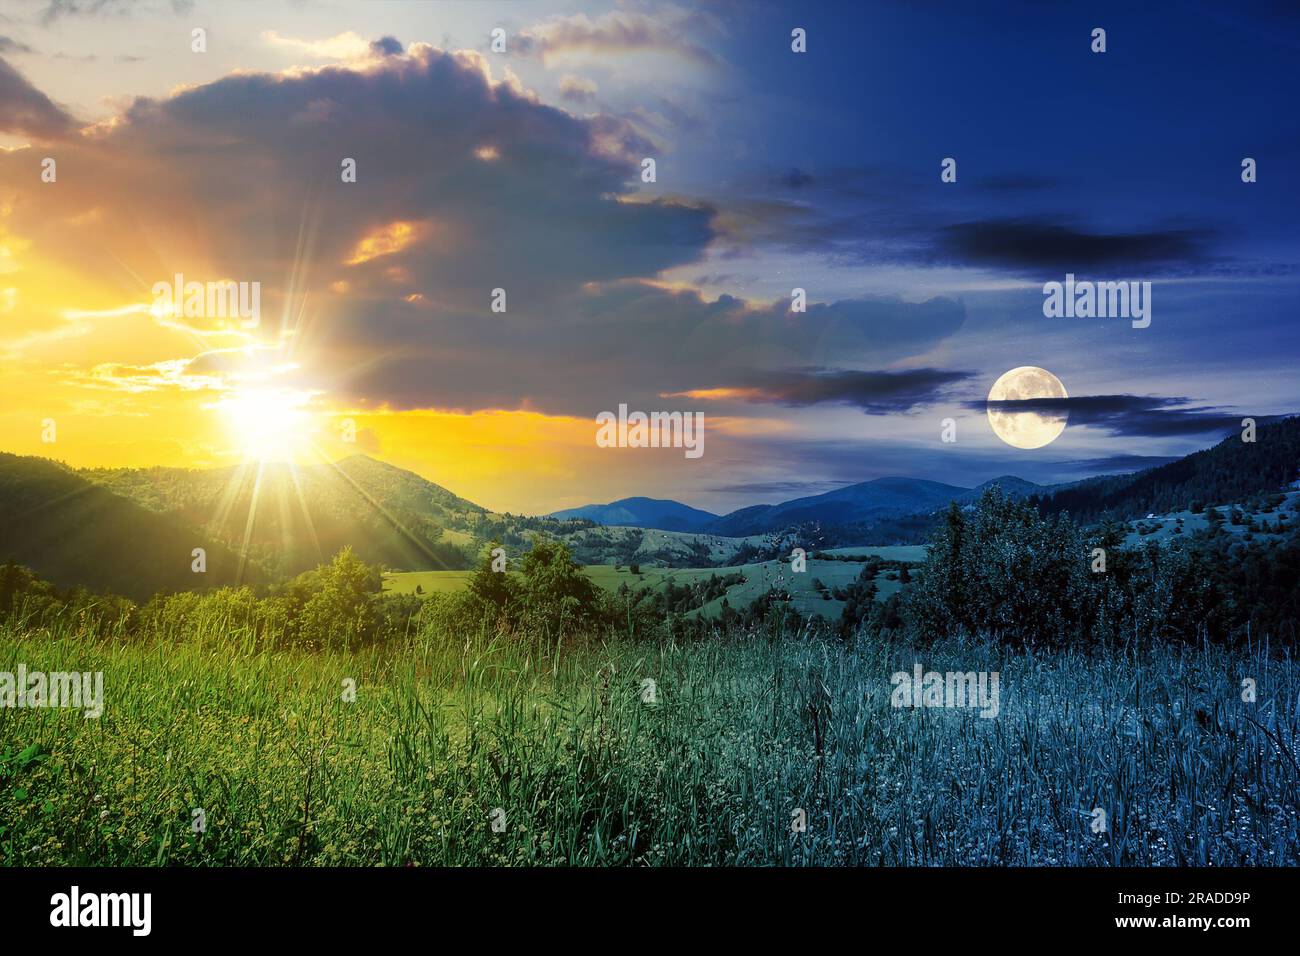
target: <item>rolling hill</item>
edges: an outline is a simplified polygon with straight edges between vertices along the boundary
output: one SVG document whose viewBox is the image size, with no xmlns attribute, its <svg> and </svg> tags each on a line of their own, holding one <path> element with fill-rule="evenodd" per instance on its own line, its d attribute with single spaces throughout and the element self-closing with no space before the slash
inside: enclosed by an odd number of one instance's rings
<svg viewBox="0 0 1300 956">
<path fill-rule="evenodd" d="M 347 544 L 366 562 L 411 570 L 467 568 L 472 560 L 473 526 L 489 514 L 486 510 L 413 473 L 362 455 L 355 455 L 336 463 L 293 467 L 279 463 L 204 470 L 172 468 L 124 469 L 92 469 L 79 472 L 96 484 L 151 511 L 172 517 L 256 558 L 278 575 L 292 575 L 316 566 Z"/>
<path fill-rule="evenodd" d="M 815 547 L 873 544 L 913 544 L 923 540 L 937 513 L 951 502 L 968 505 L 992 484 L 1049 512 L 1068 511 L 1081 522 L 1177 513 L 1201 503 L 1224 505 L 1278 492 L 1296 479 L 1300 455 L 1300 416 L 1260 424 L 1254 444 L 1233 435 L 1211 448 L 1141 472 L 1045 487 L 1008 475 L 971 488 L 920 479 L 882 478 L 772 505 L 755 505 L 720 516 L 667 499 L 632 498 L 535 517 L 496 514 L 413 473 L 359 454 L 332 464 L 292 468 L 269 464 L 205 470 L 173 468 L 76 470 L 51 460 L 0 453 L 0 560 L 23 563 L 60 586 L 80 585 L 142 599 L 158 591 L 278 579 L 315 567 L 347 544 L 365 561 L 404 571 L 465 570 L 487 541 L 501 541 L 513 554 L 527 549 L 533 533 L 555 534 L 567 541 L 580 562 L 713 567 L 769 560 L 816 525 Z M 208 573 L 199 581 L 189 567 L 193 548 L 206 548 Z"/>
<path fill-rule="evenodd" d="M 232 584 L 239 580 L 255 583 L 266 580 L 267 572 L 256 559 L 241 566 L 240 556 L 223 542 L 169 515 L 156 513 L 59 463 L 47 459 L 0 454 L 0 561 L 24 564 L 60 587 L 82 586 L 94 591 L 107 591 L 142 600 L 161 590 L 174 591 Z M 206 550 L 206 573 L 192 571 L 192 551 L 197 547 Z"/>
<path fill-rule="evenodd" d="M 819 495 L 794 499 L 777 505 L 743 509 L 719 519 L 711 529 L 719 534 L 740 535 L 758 534 L 797 524 L 817 523 L 829 525 L 865 523 L 886 516 L 909 514 L 932 510 L 965 493 L 968 489 L 920 479 L 888 477 L 852 485 Z"/>
</svg>

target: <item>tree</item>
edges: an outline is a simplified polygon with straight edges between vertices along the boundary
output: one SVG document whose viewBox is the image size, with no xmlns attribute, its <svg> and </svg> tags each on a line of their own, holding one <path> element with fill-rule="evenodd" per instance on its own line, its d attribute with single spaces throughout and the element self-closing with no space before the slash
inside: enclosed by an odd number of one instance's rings
<svg viewBox="0 0 1300 956">
<path fill-rule="evenodd" d="M 1015 643 L 1064 642 L 1089 631 L 1093 593 L 1088 573 L 1088 550 L 1080 530 L 1067 517 L 1043 518 L 1032 505 L 1014 500 L 995 487 L 983 493 L 969 517 L 954 505 L 934 535 L 920 580 L 904 593 L 914 619 L 929 637 L 955 633 L 995 634 Z"/>
<path fill-rule="evenodd" d="M 309 643 L 327 646 L 350 646 L 370 639 L 375 634 L 377 621 L 374 599 L 382 589 L 382 578 L 379 570 L 366 564 L 346 546 L 335 555 L 331 563 L 320 568 L 314 574 L 314 588 L 303 605 L 300 620 L 300 635 Z"/>
<path fill-rule="evenodd" d="M 485 548 L 478 564 L 470 578 L 468 589 L 473 596 L 483 603 L 499 610 L 505 610 L 516 595 L 517 587 L 508 572 L 493 570 L 493 552 L 502 547 L 501 543 L 495 539 Z"/>
<path fill-rule="evenodd" d="M 520 561 L 521 599 L 527 623 L 553 634 L 562 633 L 573 627 L 589 623 L 595 617 L 598 603 L 597 588 L 572 559 L 569 549 L 563 542 L 535 537 L 531 548 Z"/>
</svg>

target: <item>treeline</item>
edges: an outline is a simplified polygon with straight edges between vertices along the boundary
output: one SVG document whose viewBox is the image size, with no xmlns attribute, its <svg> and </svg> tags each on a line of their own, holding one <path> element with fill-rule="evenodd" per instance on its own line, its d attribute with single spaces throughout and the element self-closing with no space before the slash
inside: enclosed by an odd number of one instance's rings
<svg viewBox="0 0 1300 956">
<path fill-rule="evenodd" d="M 745 575 L 739 571 L 724 575 L 710 574 L 708 578 L 678 585 L 670 579 L 659 590 L 650 590 L 637 596 L 638 603 L 647 603 L 657 608 L 663 614 L 685 614 L 701 608 L 717 599 L 725 596 L 729 588 L 745 583 Z M 625 583 L 620 585 L 619 596 L 628 601 L 637 592 Z"/>
<path fill-rule="evenodd" d="M 1167 464 L 1135 474 L 1089 479 L 1047 495 L 1029 497 L 1029 502 L 1046 514 L 1068 513 L 1077 521 L 1094 524 L 1105 517 L 1130 518 L 1156 513 L 1193 509 L 1193 505 L 1243 501 L 1255 496 L 1273 493 L 1296 479 L 1300 455 L 1300 417 L 1291 417 L 1257 426 L 1254 442 L 1246 442 L 1235 433 L 1213 447 Z"/>
<path fill-rule="evenodd" d="M 1162 546 L 1150 541 L 1136 548 L 1123 548 L 1126 527 L 1112 520 L 1086 529 L 1065 514 L 1040 514 L 1030 501 L 1017 502 L 994 490 L 984 494 L 971 512 L 952 505 L 931 540 L 927 560 L 903 604 L 904 619 L 921 635 L 937 636 L 959 632 L 993 635 L 1013 644 L 1080 644 L 1150 638 L 1177 641 L 1236 639 L 1248 634 L 1294 644 L 1300 612 L 1295 586 L 1300 570 L 1300 547 L 1294 534 L 1279 544 L 1241 542 L 1215 527 Z"/>
<path fill-rule="evenodd" d="M 420 600 L 407 595 L 383 595 L 381 569 L 363 562 L 346 547 L 329 563 L 284 582 L 263 587 L 229 586 L 203 591 L 160 592 L 141 604 L 117 595 L 94 594 L 82 588 L 59 589 L 27 568 L 11 563 L 0 566 L 0 615 L 22 629 L 52 628 L 70 620 L 80 629 L 105 636 L 174 639 L 196 637 L 273 647 L 352 647 L 393 638 L 404 632 L 420 608 Z"/>
<path fill-rule="evenodd" d="M 496 570 L 487 548 L 465 591 L 427 596 L 383 594 L 381 571 L 344 548 L 328 563 L 280 584 L 160 594 L 141 604 L 76 588 L 62 591 L 16 563 L 0 566 L 0 614 L 25 631 L 72 622 L 80 629 L 116 638 L 195 639 L 234 646 L 340 648 L 398 641 L 414 635 L 456 641 L 466 633 L 488 629 L 510 639 L 565 643 L 613 634 L 651 639 L 770 633 L 876 638 L 900 632 L 919 640 L 960 633 L 990 636 L 1013 645 L 1083 645 L 1153 639 L 1179 642 L 1267 637 L 1276 644 L 1294 647 L 1300 613 L 1300 532 L 1290 528 L 1281 539 L 1246 541 L 1220 523 L 1171 542 L 1124 547 L 1127 526 L 1111 520 L 1087 529 L 1065 514 L 1048 515 L 993 488 L 970 509 L 951 505 L 932 537 L 924 565 L 898 571 L 912 580 L 886 601 L 877 600 L 875 577 L 889 562 L 868 558 L 853 584 L 823 590 L 846 606 L 837 624 L 799 614 L 789 592 L 773 587 L 745 608 L 731 608 L 724 595 L 742 576 L 718 574 L 692 584 L 605 593 L 590 580 L 562 542 L 538 537 L 508 572 Z M 713 620 L 691 613 L 720 597 L 721 614 Z"/>
</svg>

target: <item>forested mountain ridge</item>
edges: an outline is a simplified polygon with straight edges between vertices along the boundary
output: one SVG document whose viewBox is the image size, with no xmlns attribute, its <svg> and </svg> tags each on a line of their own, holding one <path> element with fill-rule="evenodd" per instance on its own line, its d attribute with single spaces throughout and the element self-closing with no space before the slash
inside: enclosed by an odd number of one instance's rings
<svg viewBox="0 0 1300 956">
<path fill-rule="evenodd" d="M 215 469 L 154 468 L 138 469 L 86 469 L 79 474 L 151 510 L 173 516 L 263 561 L 279 575 L 292 575 L 316 566 L 346 544 L 367 562 L 398 568 L 421 570 L 466 568 L 472 563 L 472 528 L 489 514 L 485 509 L 413 473 L 362 455 L 355 455 L 338 462 L 296 467 L 281 463 L 258 463 Z"/>
<path fill-rule="evenodd" d="M 76 586 L 143 599 L 161 590 L 201 589 L 243 581 L 254 584 L 266 580 L 266 571 L 257 560 L 243 562 L 235 549 L 172 516 L 157 513 L 90 480 L 66 465 L 47 459 L 0 453 L 0 562 L 19 562 L 61 586 Z M 193 570 L 193 550 L 203 548 L 205 568 L 201 573 Z"/>
<path fill-rule="evenodd" d="M 1205 506 L 1235 503 L 1256 495 L 1279 491 L 1296 479 L 1300 471 L 1300 415 L 1258 425 L 1253 442 L 1242 441 L 1241 432 L 1234 432 L 1216 445 L 1164 465 L 1131 474 L 1087 479 L 1045 494 L 1031 495 L 1028 500 L 1046 513 L 1067 512 L 1077 520 L 1088 524 L 1109 516 L 1122 519 Z"/>
</svg>

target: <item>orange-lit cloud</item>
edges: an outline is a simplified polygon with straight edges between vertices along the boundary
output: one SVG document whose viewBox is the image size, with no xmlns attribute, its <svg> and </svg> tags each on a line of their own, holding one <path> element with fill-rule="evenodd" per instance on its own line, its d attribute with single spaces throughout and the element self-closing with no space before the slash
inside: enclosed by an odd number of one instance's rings
<svg viewBox="0 0 1300 956">
<path fill-rule="evenodd" d="M 429 231 L 427 223 L 403 221 L 395 221 L 382 226 L 360 240 L 344 264 L 357 265 L 400 252 L 407 248 L 425 236 Z"/>
</svg>

